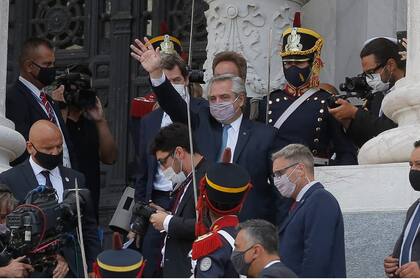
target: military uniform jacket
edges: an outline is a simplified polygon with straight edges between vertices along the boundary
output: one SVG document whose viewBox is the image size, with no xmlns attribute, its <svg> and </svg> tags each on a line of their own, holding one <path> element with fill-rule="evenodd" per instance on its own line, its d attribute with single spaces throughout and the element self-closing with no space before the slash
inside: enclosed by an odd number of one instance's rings
<svg viewBox="0 0 420 280">
<path fill-rule="evenodd" d="M 233 248 L 233 245 L 221 234 L 217 232 L 222 230 L 229 234 L 234 240 L 237 234 L 236 226 L 238 225 L 238 220 L 237 216 L 230 215 L 222 217 L 213 223 L 211 228 L 211 232 L 198 238 L 194 243 L 200 242 L 199 247 L 201 251 L 198 255 L 194 271 L 195 278 L 238 278 L 239 276 L 234 267 L 230 259 Z M 215 246 L 214 238 L 217 237 L 221 240 L 220 246 Z M 193 250 L 192 254 L 194 258 L 197 253 L 193 251 L 197 248 L 193 246 Z"/>
<path fill-rule="evenodd" d="M 299 106 L 288 118 L 279 129 L 279 135 L 277 139 L 280 142 L 275 146 L 281 148 L 293 143 L 299 143 L 308 147 L 312 152 L 315 157 L 330 159 L 333 154 L 336 153 L 336 157 L 333 164 L 339 165 L 346 164 L 357 164 L 356 148 L 350 139 L 348 139 L 342 130 L 340 125 L 328 111 L 328 98 L 332 97 L 327 91 L 319 90 Z M 271 93 L 269 103 L 268 120 L 268 124 L 273 126 L 283 113 L 298 97 L 291 96 L 280 89 Z"/>
</svg>

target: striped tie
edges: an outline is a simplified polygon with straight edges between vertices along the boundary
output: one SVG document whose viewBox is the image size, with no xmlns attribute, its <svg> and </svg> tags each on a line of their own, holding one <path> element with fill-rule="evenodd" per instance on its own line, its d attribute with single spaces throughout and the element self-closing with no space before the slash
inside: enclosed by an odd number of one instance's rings
<svg viewBox="0 0 420 280">
<path fill-rule="evenodd" d="M 56 124 L 56 121 L 53 109 L 51 105 L 47 99 L 47 97 L 45 93 L 43 92 L 41 92 L 40 95 L 41 100 L 43 105 L 47 112 L 49 120 L 54 123 Z"/>
</svg>

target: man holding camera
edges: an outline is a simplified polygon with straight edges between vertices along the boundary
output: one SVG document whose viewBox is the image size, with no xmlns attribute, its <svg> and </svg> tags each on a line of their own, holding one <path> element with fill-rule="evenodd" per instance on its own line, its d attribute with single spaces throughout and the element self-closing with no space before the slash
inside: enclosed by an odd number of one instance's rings
<svg viewBox="0 0 420 280">
<path fill-rule="evenodd" d="M 6 97 L 6 117 L 14 122 L 16 131 L 22 134 L 27 141 L 31 125 L 41 119 L 48 120 L 57 125 L 63 136 L 63 165 L 67 167 L 76 167 L 77 163 L 73 153 L 73 147 L 69 138 L 68 132 L 57 105 L 45 92 L 44 88 L 52 83 L 55 79 L 56 73 L 54 65 L 55 59 L 53 47 L 49 41 L 39 38 L 30 38 L 23 44 L 19 62 L 20 70 L 20 76 L 13 86 L 7 90 Z M 12 166 L 22 162 L 30 155 L 25 151 L 21 156 L 11 163 Z"/>
<path fill-rule="evenodd" d="M 347 101 L 343 99 L 338 99 L 336 103 L 338 107 L 329 109 L 330 114 L 342 124 L 346 131 L 346 135 L 359 147 L 369 140 L 385 130 L 391 129 L 397 126 L 394 122 L 385 116 L 381 110 L 382 101 L 384 97 L 390 90 L 397 81 L 405 76 L 405 61 L 401 60 L 397 44 L 386 38 L 376 38 L 367 43 L 363 48 L 360 55 L 363 72 L 362 77 L 366 79 L 366 83 L 370 87 L 371 93 L 367 99 L 363 108 L 358 108 Z"/>
<path fill-rule="evenodd" d="M 293 143 L 303 144 L 310 149 L 315 158 L 315 164 L 319 166 L 326 165 L 340 165 L 357 163 L 356 150 L 352 142 L 348 140 L 340 128 L 340 124 L 328 113 L 328 101 L 332 95 L 319 87 L 319 74 L 323 64 L 321 60 L 321 51 L 323 43 L 323 38 L 313 30 L 301 27 L 296 13 L 294 27 L 286 29 L 283 33 L 283 41 L 281 54 L 283 65 L 283 70 L 287 83 L 284 89 L 275 91 L 270 94 L 268 117 L 268 124 L 279 129 L 279 135 L 278 146 L 281 148 Z"/>
<path fill-rule="evenodd" d="M 194 197 L 194 187 L 192 179 L 192 170 L 194 167 L 197 186 L 203 177 L 208 165 L 203 156 L 194 147 L 193 162 L 191 160 L 189 136 L 187 127 L 183 124 L 175 123 L 163 128 L 162 128 L 152 143 L 151 149 L 163 171 L 165 177 L 172 182 L 175 187 L 171 195 L 172 202 L 171 203 L 170 212 L 166 211 L 162 208 L 158 208 L 157 212 L 151 215 L 150 222 L 156 230 L 167 232 L 162 251 L 162 270 L 164 278 L 182 277 L 185 278 L 191 276 L 191 259 L 187 256 L 195 239 L 195 227 L 196 217 Z"/>
<path fill-rule="evenodd" d="M 61 108 L 61 113 L 63 117 L 71 140 L 74 146 L 74 155 L 79 165 L 75 169 L 83 173 L 86 179 L 86 184 L 89 188 L 94 205 L 95 216 L 98 218 L 100 194 L 100 162 L 110 165 L 116 161 L 117 157 L 117 147 L 105 116 L 101 102 L 91 87 L 91 73 L 87 66 L 81 65 L 76 65 L 69 69 L 68 73 L 59 77 L 57 82 L 64 85 L 64 91 L 59 95 L 53 95 L 54 100 L 59 102 Z"/>
<path fill-rule="evenodd" d="M 47 120 L 39 120 L 33 124 L 29 132 L 29 139 L 27 143 L 27 150 L 30 155 L 30 158 L 18 165 L 0 174 L 0 182 L 9 185 L 17 201 L 24 202 L 28 193 L 39 186 L 45 186 L 48 188 L 54 188 L 58 197 L 58 202 L 63 201 L 63 194 L 65 190 L 74 188 L 76 180 L 80 187 L 84 187 L 84 176 L 80 173 L 71 169 L 62 166 L 63 156 L 63 142 L 62 135 L 58 127 L 53 123 Z M 100 246 L 96 230 L 97 224 L 93 213 L 92 204 L 89 196 L 85 196 L 86 202 L 83 208 L 84 212 L 82 217 L 84 241 L 89 272 L 92 272 L 92 265 L 96 257 L 100 250 Z M 77 250 L 73 245 L 67 244 L 60 252 L 68 264 L 70 269 L 71 275 L 80 277 L 81 267 L 77 259 Z M 62 271 L 64 276 L 67 272 Z M 51 275 L 45 275 L 46 278 Z"/>
</svg>

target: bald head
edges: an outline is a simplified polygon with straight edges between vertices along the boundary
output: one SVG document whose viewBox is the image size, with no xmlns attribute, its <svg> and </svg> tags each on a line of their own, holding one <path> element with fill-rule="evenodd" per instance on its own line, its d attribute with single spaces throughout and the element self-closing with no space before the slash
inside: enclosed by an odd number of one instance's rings
<svg viewBox="0 0 420 280">
<path fill-rule="evenodd" d="M 57 126 L 53 123 L 47 120 L 39 120 L 32 125 L 29 132 L 29 141 L 27 141 L 27 151 L 32 157 L 34 161 L 37 161 L 35 155 L 38 151 L 39 152 L 51 155 L 57 155 L 62 152 L 63 138 L 61 132 Z"/>
</svg>

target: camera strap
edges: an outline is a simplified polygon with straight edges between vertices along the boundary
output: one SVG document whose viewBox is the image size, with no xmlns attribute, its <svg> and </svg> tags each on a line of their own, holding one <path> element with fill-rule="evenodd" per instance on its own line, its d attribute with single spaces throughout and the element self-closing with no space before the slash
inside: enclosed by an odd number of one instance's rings
<svg viewBox="0 0 420 280">
<path fill-rule="evenodd" d="M 296 110 L 305 100 L 309 98 L 314 94 L 320 90 L 317 88 L 311 88 L 308 90 L 290 105 L 283 113 L 279 118 L 274 125 L 278 130 L 290 116 L 292 114 L 296 111 Z"/>
</svg>

